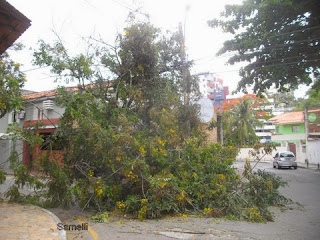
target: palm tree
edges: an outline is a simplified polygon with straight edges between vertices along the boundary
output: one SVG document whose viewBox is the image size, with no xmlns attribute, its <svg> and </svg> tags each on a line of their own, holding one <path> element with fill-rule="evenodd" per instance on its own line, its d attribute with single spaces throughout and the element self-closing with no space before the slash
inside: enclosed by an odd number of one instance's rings
<svg viewBox="0 0 320 240">
<path fill-rule="evenodd" d="M 255 133 L 255 127 L 259 125 L 260 123 L 256 117 L 255 111 L 252 106 L 252 102 L 250 98 L 245 98 L 242 100 L 233 106 L 233 107 L 230 111 L 225 113 L 224 124 L 225 129 L 224 130 L 226 142 L 227 144 L 244 145 L 250 145 L 255 143 L 259 140 Z"/>
</svg>

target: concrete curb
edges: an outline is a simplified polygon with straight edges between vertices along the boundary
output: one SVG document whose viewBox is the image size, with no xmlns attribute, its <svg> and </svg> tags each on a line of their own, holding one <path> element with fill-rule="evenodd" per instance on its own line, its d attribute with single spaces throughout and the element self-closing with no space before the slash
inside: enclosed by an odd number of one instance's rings
<svg viewBox="0 0 320 240">
<path fill-rule="evenodd" d="M 310 166 L 308 167 L 304 165 L 299 165 L 299 162 L 298 164 L 298 168 L 308 169 L 312 170 L 319 171 L 317 167 L 318 166 Z"/>
<path fill-rule="evenodd" d="M 56 224 L 61 223 L 61 220 L 53 213 L 48 210 L 35 205 L 32 205 L 40 209 L 44 212 L 48 214 L 52 217 Z M 67 238 L 66 231 L 64 230 L 57 230 L 59 231 L 58 235 L 59 233 L 59 240 L 67 240 Z"/>
</svg>

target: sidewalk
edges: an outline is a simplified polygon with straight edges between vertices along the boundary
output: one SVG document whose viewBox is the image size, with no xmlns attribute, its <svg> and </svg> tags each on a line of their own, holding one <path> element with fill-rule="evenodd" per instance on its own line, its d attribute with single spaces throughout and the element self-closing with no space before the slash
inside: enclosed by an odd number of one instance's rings
<svg viewBox="0 0 320 240">
<path fill-rule="evenodd" d="M 298 168 L 303 168 L 313 170 L 318 170 L 318 164 L 311 163 L 310 162 L 308 167 L 306 163 L 298 162 L 297 161 Z M 243 168 L 244 164 L 245 164 L 245 160 L 238 160 L 234 162 L 233 166 L 234 166 L 238 168 Z M 269 164 L 272 166 L 272 161 L 260 161 L 258 164 L 260 163 Z M 252 167 L 253 166 L 258 162 L 256 161 L 250 161 Z"/>
<path fill-rule="evenodd" d="M 48 211 L 39 207 L 33 205 L 25 204 L 10 203 L 6 201 L 0 201 L 0 240 L 16 240 L 20 239 L 45 240 L 66 240 L 66 235 L 65 231 L 60 231 L 57 229 L 57 225 L 60 221 L 55 215 Z"/>
<path fill-rule="evenodd" d="M 298 163 L 298 168 L 306 168 L 314 170 L 318 170 L 318 165 L 316 164 L 309 163 L 309 165 L 308 167 L 306 163 L 302 163 L 298 162 L 297 165 Z"/>
</svg>

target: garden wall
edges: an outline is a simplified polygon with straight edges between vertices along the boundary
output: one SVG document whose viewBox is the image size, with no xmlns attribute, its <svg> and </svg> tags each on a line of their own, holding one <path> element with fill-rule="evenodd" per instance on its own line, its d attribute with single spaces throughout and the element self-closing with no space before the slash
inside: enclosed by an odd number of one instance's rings
<svg viewBox="0 0 320 240">
<path fill-rule="evenodd" d="M 247 158 L 250 158 L 249 152 L 250 150 L 253 151 L 253 148 L 241 148 L 236 158 L 237 161 L 243 161 Z M 281 151 L 287 151 L 287 147 L 277 147 L 276 150 L 273 151 L 271 155 L 267 155 L 262 158 L 262 161 L 268 161 L 272 162 L 273 160 L 274 155 L 275 157 L 276 152 Z M 249 160 L 253 160 L 255 159 L 251 159 Z"/>
</svg>

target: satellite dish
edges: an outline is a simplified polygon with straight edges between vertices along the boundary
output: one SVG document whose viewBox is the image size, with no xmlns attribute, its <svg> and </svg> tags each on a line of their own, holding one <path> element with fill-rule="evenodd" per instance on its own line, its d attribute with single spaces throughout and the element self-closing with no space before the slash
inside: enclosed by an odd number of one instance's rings
<svg viewBox="0 0 320 240">
<path fill-rule="evenodd" d="M 210 122 L 214 115 L 214 109 L 213 102 L 209 99 L 206 97 L 202 97 L 195 103 L 198 104 L 200 108 L 199 115 L 200 120 L 204 123 L 206 123 Z"/>
</svg>

